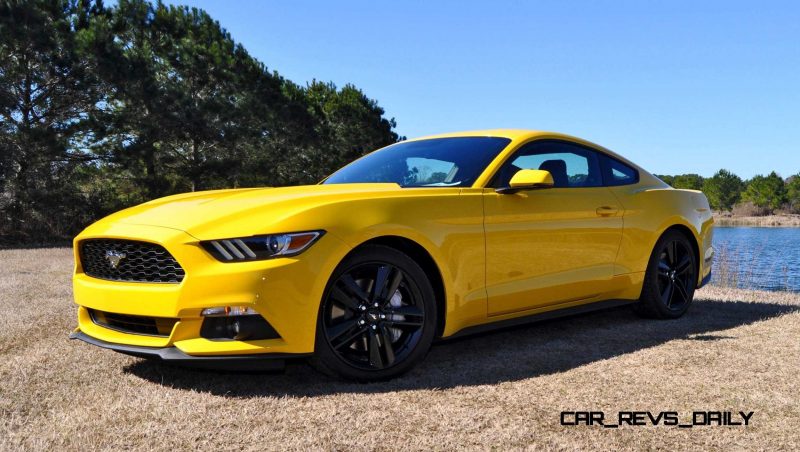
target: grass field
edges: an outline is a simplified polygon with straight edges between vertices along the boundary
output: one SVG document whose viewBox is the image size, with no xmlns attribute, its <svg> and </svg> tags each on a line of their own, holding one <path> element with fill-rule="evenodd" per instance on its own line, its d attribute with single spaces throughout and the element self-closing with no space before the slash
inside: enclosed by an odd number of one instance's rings
<svg viewBox="0 0 800 452">
<path fill-rule="evenodd" d="M 70 285 L 71 257 L 70 249 L 0 250 L 0 450 L 169 449 L 247 449 L 251 450 L 318 449 L 489 449 L 526 448 L 571 449 L 598 448 L 695 450 L 800 449 L 800 294 L 737 291 L 711 287 L 701 290 L 689 314 L 678 321 L 643 321 L 624 308 L 552 321 L 436 345 L 422 365 L 402 378 L 386 383 L 362 385 L 334 381 L 301 364 L 290 365 L 285 374 L 224 374 L 174 368 L 122 355 L 66 339 L 75 324 Z M 619 410 L 678 411 L 686 421 L 694 410 L 755 411 L 749 427 L 624 427 L 616 429 L 559 426 L 559 413 L 564 410 L 601 410 L 614 417 Z"/>
</svg>

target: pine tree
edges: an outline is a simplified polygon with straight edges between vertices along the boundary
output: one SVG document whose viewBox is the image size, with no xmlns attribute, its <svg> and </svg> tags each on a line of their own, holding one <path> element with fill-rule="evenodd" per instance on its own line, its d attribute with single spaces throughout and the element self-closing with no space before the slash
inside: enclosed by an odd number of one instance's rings
<svg viewBox="0 0 800 452">
<path fill-rule="evenodd" d="M 32 240 L 45 236 L 66 236 L 83 214 L 74 210 L 79 204 L 75 190 L 76 169 L 94 158 L 85 151 L 87 119 L 100 97 L 95 69 L 83 58 L 83 50 L 92 37 L 87 31 L 93 16 L 102 11 L 102 6 L 67 0 L 33 1 L 16 0 L 0 3 L 0 190 L 1 234 L 7 237 L 18 236 Z"/>
<path fill-rule="evenodd" d="M 734 204 L 739 201 L 744 185 L 742 179 L 738 176 L 722 168 L 710 178 L 706 179 L 703 184 L 703 191 L 707 197 L 712 208 L 716 210 L 731 210 Z"/>
</svg>

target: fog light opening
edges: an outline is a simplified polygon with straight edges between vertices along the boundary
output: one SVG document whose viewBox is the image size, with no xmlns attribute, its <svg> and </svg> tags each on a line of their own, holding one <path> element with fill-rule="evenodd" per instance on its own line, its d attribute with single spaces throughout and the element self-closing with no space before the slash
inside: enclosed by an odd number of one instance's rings
<svg viewBox="0 0 800 452">
<path fill-rule="evenodd" d="M 202 309 L 201 314 L 204 318 L 201 328 L 201 337 L 209 339 L 238 340 L 237 341 L 267 339 L 275 339 L 280 337 L 273 327 L 253 308 L 246 306 L 226 306 Z"/>
<path fill-rule="evenodd" d="M 207 317 L 243 316 L 258 315 L 259 313 L 251 307 L 245 306 L 225 306 L 223 307 L 218 307 L 206 308 L 201 311 L 201 316 Z"/>
</svg>

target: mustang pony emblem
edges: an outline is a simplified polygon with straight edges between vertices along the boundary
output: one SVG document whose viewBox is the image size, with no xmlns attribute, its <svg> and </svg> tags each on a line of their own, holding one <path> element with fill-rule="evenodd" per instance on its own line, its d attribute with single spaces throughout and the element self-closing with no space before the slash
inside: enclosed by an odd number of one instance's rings
<svg viewBox="0 0 800 452">
<path fill-rule="evenodd" d="M 121 261 L 126 257 L 126 253 L 113 250 L 109 250 L 105 252 L 105 257 L 113 269 L 117 269 Z"/>
</svg>

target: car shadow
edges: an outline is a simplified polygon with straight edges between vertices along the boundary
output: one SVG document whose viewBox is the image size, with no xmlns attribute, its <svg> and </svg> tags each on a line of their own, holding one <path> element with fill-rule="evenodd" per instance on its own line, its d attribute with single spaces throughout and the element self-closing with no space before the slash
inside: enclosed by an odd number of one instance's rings
<svg viewBox="0 0 800 452">
<path fill-rule="evenodd" d="M 271 374 L 225 373 L 175 367 L 157 361 L 139 360 L 126 366 L 124 371 L 150 382 L 169 387 L 242 398 L 270 396 L 308 397 L 342 393 L 376 393 L 420 389 L 440 389 L 514 381 L 565 371 L 597 361 L 611 358 L 677 340 L 690 340 L 686 347 L 699 346 L 702 341 L 734 340 L 735 336 L 714 334 L 720 331 L 780 316 L 800 310 L 797 306 L 764 303 L 728 302 L 697 300 L 687 315 L 678 320 L 655 320 L 641 319 L 624 307 L 526 325 L 434 344 L 426 359 L 408 374 L 387 382 L 362 384 L 345 382 L 322 375 L 303 362 L 289 363 L 284 373 Z"/>
</svg>

